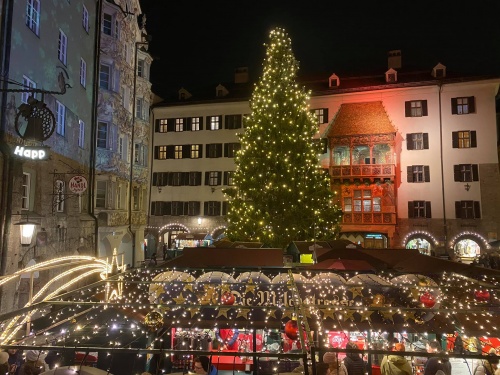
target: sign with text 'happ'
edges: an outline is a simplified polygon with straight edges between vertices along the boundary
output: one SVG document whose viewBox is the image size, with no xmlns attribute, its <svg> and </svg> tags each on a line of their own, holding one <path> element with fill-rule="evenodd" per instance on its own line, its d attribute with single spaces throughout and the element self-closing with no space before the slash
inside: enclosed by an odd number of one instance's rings
<svg viewBox="0 0 500 375">
<path fill-rule="evenodd" d="M 87 181 L 85 177 L 80 175 L 75 176 L 70 179 L 69 183 L 69 188 L 72 193 L 77 194 L 81 194 L 87 190 L 88 185 Z"/>
<path fill-rule="evenodd" d="M 14 155 L 22 158 L 34 160 L 46 160 L 48 157 L 48 147 L 46 146 L 36 147 L 38 146 L 16 146 L 14 151 Z"/>
</svg>

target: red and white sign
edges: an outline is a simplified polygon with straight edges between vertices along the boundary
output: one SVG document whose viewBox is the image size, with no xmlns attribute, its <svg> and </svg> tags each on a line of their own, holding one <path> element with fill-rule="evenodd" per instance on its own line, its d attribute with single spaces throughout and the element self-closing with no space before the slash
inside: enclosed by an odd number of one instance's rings
<svg viewBox="0 0 500 375">
<path fill-rule="evenodd" d="M 72 193 L 76 194 L 80 194 L 86 191 L 88 186 L 88 184 L 86 178 L 80 175 L 79 175 L 72 177 L 69 183 L 69 189 Z"/>
</svg>

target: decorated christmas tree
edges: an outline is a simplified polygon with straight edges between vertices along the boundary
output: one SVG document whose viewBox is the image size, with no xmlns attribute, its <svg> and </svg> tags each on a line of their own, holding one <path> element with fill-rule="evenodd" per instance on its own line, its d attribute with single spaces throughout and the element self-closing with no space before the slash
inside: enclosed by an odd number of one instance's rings
<svg viewBox="0 0 500 375">
<path fill-rule="evenodd" d="M 284 248 L 292 241 L 334 238 L 341 215 L 340 209 L 331 202 L 333 198 L 327 173 L 321 169 L 318 160 L 320 145 L 312 139 L 317 130 L 314 116 L 308 108 L 309 94 L 296 83 L 298 63 L 293 54 L 290 39 L 284 29 L 277 28 L 271 31 L 261 78 L 255 87 L 250 103 L 252 114 L 245 120 L 246 132 L 240 136 L 241 148 L 236 157 L 236 169 L 233 180 L 234 188 L 225 191 L 230 200 L 228 216 L 228 228 L 226 232 L 230 240 L 263 242 L 267 246 Z"/>
</svg>

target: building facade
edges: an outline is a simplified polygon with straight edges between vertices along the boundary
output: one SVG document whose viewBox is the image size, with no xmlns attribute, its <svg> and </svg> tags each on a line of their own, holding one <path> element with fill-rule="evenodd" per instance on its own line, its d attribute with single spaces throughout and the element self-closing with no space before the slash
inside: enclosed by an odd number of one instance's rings
<svg viewBox="0 0 500 375">
<path fill-rule="evenodd" d="M 147 219 L 147 204 L 149 189 L 149 107 L 152 99 L 149 75 L 152 59 L 147 50 L 149 38 L 145 29 L 145 17 L 138 23 L 137 18 L 141 13 L 140 5 L 137 0 L 123 5 L 103 2 L 101 33 L 101 51 L 99 65 L 99 95 L 97 107 L 95 213 L 98 219 L 98 256 L 111 256 L 115 249 L 125 257 L 125 263 L 131 265 L 144 259 L 144 230 Z"/>
<path fill-rule="evenodd" d="M 497 238 L 500 222 L 496 207 L 500 205 L 495 101 L 500 81 L 499 77 L 470 77 L 447 72 L 446 66 L 439 64 L 424 71 L 406 71 L 401 65 L 401 51 L 392 51 L 389 55 L 387 70 L 373 76 L 353 77 L 332 76 L 300 81 L 312 92 L 310 106 L 318 120 L 318 137 L 324 144 L 324 153 L 320 158 L 322 167 L 329 170 L 332 184 L 343 210 L 342 236 L 368 248 L 417 248 L 430 255 L 453 249 L 459 257 L 469 258 L 477 255 Z M 183 88 L 174 100 L 158 104 L 153 109 L 154 124 L 150 229 L 160 235 L 160 240 L 170 241 L 178 232 L 203 233 L 216 237 L 224 226 L 224 217 L 227 207 L 222 190 L 231 184 L 234 150 L 239 149 L 237 133 L 244 131 L 244 117 L 249 111 L 249 90 L 242 96 L 242 87 L 236 84 L 214 86 L 210 97 L 196 97 Z"/>
<path fill-rule="evenodd" d="M 8 275 L 26 266 L 59 256 L 71 254 L 94 254 L 95 222 L 90 210 L 88 190 L 70 191 L 70 180 L 79 176 L 88 181 L 91 168 L 92 131 L 94 99 L 94 65 L 96 42 L 96 1 L 46 2 L 28 0 L 24 1 L 2 1 L 2 71 L 0 152 L 1 176 L 1 275 Z M 29 292 L 29 277 L 23 278 L 12 288 L 2 287 L 2 311 L 26 304 Z M 29 243 L 21 245 L 19 223 L 36 222 L 35 231 Z M 54 270 L 34 277 L 35 290 L 53 276 Z"/>
</svg>

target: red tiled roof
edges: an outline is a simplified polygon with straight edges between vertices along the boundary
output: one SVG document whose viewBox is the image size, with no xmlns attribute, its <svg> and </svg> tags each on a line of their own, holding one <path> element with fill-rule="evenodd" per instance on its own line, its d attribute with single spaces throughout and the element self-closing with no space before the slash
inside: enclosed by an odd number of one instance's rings
<svg viewBox="0 0 500 375">
<path fill-rule="evenodd" d="M 395 133 L 396 131 L 387 114 L 381 101 L 373 101 L 375 102 L 353 103 L 342 104 L 339 110 L 333 119 L 330 125 L 327 133 L 328 137 L 351 135 L 374 134 L 380 134 Z"/>
</svg>

